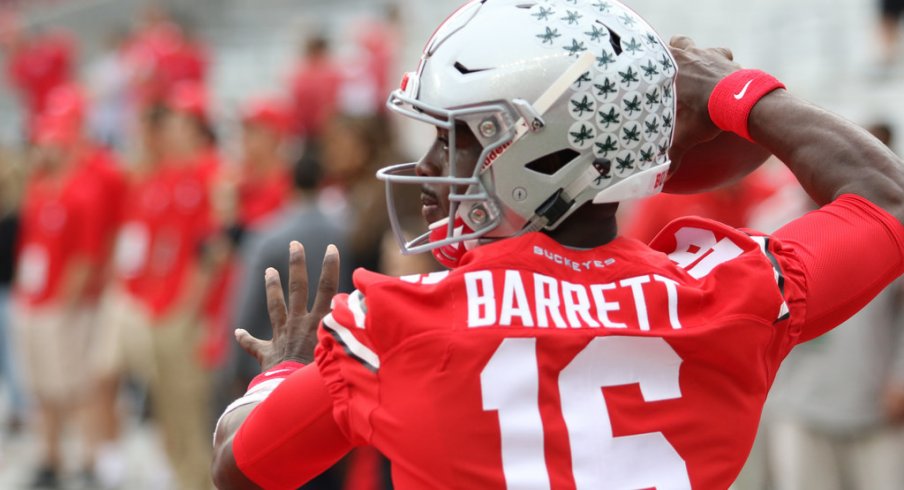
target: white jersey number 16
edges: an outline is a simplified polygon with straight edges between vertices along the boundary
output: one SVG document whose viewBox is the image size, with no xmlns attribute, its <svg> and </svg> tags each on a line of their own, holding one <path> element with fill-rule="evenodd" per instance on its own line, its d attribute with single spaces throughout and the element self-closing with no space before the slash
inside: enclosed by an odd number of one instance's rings
<svg viewBox="0 0 904 490">
<path fill-rule="evenodd" d="M 562 413 L 569 433 L 573 475 L 578 489 L 631 489 L 655 487 L 659 490 L 689 489 L 690 485 L 685 462 L 661 432 L 614 437 L 607 407 L 601 388 L 638 383 L 645 401 L 649 402 L 680 398 L 679 375 L 681 359 L 663 338 L 597 337 L 559 373 L 559 387 Z M 507 487 L 511 490 L 547 490 L 551 486 L 544 455 L 543 427 L 539 407 L 539 373 L 535 338 L 510 338 L 504 340 L 481 373 L 483 408 L 487 411 L 497 411 L 500 425 L 503 469 Z"/>
</svg>

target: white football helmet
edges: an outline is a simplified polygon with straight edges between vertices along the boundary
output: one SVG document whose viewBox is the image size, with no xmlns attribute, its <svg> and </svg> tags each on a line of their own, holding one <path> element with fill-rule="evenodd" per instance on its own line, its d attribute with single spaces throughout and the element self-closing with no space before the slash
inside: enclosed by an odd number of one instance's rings
<svg viewBox="0 0 904 490">
<path fill-rule="evenodd" d="M 386 181 L 391 221 L 404 253 L 418 253 L 451 246 L 469 248 L 487 241 L 555 227 L 588 201 L 606 204 L 660 193 L 667 175 L 676 109 L 675 85 L 676 65 L 666 44 L 642 18 L 617 0 L 471 0 L 446 20 L 428 42 L 417 71 L 406 75 L 401 89 L 392 93 L 387 104 L 391 110 L 449 131 L 449 177 L 421 177 L 414 175 L 415 162 L 383 168 L 377 176 Z M 449 219 L 431 225 L 432 231 L 408 241 L 402 233 L 391 188 L 396 184 L 451 184 Z M 484 148 L 472 175 L 456 178 L 455 123 L 466 124 Z M 551 156 L 558 157 L 559 166 L 535 165 Z"/>
</svg>

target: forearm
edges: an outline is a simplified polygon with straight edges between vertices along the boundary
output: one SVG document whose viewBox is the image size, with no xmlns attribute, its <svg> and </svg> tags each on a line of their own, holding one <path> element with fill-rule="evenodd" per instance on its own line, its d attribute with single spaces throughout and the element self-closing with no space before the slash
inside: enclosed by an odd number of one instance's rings
<svg viewBox="0 0 904 490">
<path fill-rule="evenodd" d="M 774 154 L 788 166 L 811 197 L 822 206 L 843 194 L 858 194 L 887 211 L 900 221 L 904 222 L 904 165 L 894 153 L 864 130 L 838 116 L 821 109 L 793 96 L 784 90 L 778 90 L 762 98 L 754 108 L 748 121 L 749 130 L 754 140 Z"/>
<path fill-rule="evenodd" d="M 215 440 L 215 455 L 212 468 L 214 481 L 220 489 L 297 488 L 334 464 L 353 448 L 333 419 L 331 398 L 316 366 L 309 365 L 294 373 L 262 400 L 243 405 L 225 415 L 218 425 Z"/>
<path fill-rule="evenodd" d="M 246 477 L 241 471 L 236 463 L 233 451 L 233 440 L 239 428 L 258 403 L 251 403 L 224 415 L 218 424 L 214 439 L 214 450 L 211 470 L 212 478 L 217 488 L 221 490 L 255 490 L 260 488 Z"/>
</svg>

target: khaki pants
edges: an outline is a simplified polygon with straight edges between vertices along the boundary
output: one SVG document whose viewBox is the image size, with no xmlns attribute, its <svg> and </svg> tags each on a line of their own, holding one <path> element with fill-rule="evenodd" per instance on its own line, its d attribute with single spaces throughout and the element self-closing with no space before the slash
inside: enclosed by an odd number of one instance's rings
<svg viewBox="0 0 904 490">
<path fill-rule="evenodd" d="M 97 358 L 96 367 L 99 373 L 107 375 L 129 372 L 148 384 L 152 407 L 152 414 L 161 431 L 167 456 L 181 490 L 206 490 L 212 488 L 209 476 L 209 467 L 211 455 L 209 408 L 210 385 L 208 375 L 198 363 L 197 348 L 201 334 L 201 327 L 195 316 L 173 314 L 159 320 L 153 320 L 143 306 L 127 294 L 114 292 L 109 296 L 104 309 L 108 323 L 104 326 L 106 350 Z"/>
<path fill-rule="evenodd" d="M 71 406 L 85 400 L 89 392 L 91 380 L 90 354 L 94 337 L 95 308 L 82 307 L 70 313 L 55 307 L 45 307 L 33 308 L 23 307 L 16 310 L 15 320 L 16 343 L 21 354 L 24 381 L 27 391 L 44 402 L 56 406 Z"/>
<path fill-rule="evenodd" d="M 904 453 L 904 432 L 897 428 L 880 428 L 846 436 L 840 436 L 813 430 L 795 421 L 784 420 L 776 422 L 770 429 L 770 457 L 774 471 L 775 487 L 779 490 L 904 490 L 904 466 L 900 463 Z"/>
<path fill-rule="evenodd" d="M 97 376 L 105 379 L 129 373 L 145 383 L 150 383 L 154 370 L 151 352 L 151 321 L 150 314 L 142 304 L 127 293 L 113 288 L 104 297 L 99 314 L 97 346 L 92 357 L 93 368 Z"/>
</svg>

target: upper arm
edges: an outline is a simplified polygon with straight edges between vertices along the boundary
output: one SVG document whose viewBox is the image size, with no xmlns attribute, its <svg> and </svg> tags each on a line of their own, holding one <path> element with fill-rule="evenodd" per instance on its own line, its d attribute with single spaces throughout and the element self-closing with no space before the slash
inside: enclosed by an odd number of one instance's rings
<svg viewBox="0 0 904 490">
<path fill-rule="evenodd" d="M 779 241 L 790 266 L 785 272 L 798 287 L 803 315 L 798 315 L 802 341 L 809 340 L 824 333 L 844 321 L 863 307 L 904 271 L 904 228 L 894 217 L 860 196 L 847 195 L 826 206 L 786 225 L 774 234 Z"/>
<path fill-rule="evenodd" d="M 866 198 L 878 207 L 885 209 L 900 221 L 904 221 L 904 164 L 891 150 L 866 131 L 841 117 L 821 109 L 782 90 L 777 90 L 761 99 L 752 109 L 749 119 L 750 133 L 757 142 L 772 152 L 792 170 L 801 185 L 818 204 L 827 204 L 844 194 L 856 194 Z"/>
</svg>

